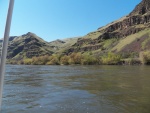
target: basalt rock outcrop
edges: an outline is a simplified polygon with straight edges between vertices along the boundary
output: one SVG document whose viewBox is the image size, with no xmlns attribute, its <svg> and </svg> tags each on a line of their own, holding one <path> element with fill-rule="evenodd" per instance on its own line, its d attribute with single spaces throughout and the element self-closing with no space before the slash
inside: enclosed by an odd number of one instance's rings
<svg viewBox="0 0 150 113">
<path fill-rule="evenodd" d="M 89 33 L 87 38 L 87 36 L 85 36 L 86 38 L 82 37 L 84 38 L 78 39 L 78 40 L 73 46 L 73 47 L 68 50 L 68 52 L 73 51 L 85 51 L 99 49 L 99 46 L 96 45 L 100 45 L 101 42 L 108 39 L 115 38 L 119 39 L 124 38 L 128 36 L 139 32 L 147 28 L 150 28 L 150 0 L 142 0 L 135 8 L 130 14 L 122 18 L 107 25 L 103 27 L 97 29 L 97 31 Z M 93 38 L 96 32 L 97 36 L 97 37 L 93 39 Z M 87 49 L 84 49 L 85 48 Z"/>
<path fill-rule="evenodd" d="M 146 28 L 150 27 L 150 1 L 148 0 L 142 0 L 142 2 L 136 6 L 134 10 L 128 15 L 124 17 L 117 21 L 113 22 L 110 24 L 106 26 L 104 27 L 106 28 L 100 28 L 97 30 L 103 32 L 103 34 L 97 38 L 101 39 L 116 38 L 122 38 L 128 36 L 132 34 L 134 34 Z"/>
</svg>

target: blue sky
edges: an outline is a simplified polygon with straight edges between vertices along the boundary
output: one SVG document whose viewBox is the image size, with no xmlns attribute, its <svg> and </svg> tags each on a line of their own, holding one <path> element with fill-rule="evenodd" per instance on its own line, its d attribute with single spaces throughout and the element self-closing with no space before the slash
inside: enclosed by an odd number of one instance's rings
<svg viewBox="0 0 150 113">
<path fill-rule="evenodd" d="M 13 16 L 11 30 L 10 35 L 13 36 L 18 36 L 24 34 L 28 32 L 32 32 L 36 34 L 42 38 L 47 41 L 52 41 L 57 39 L 61 39 L 79 36 L 83 36 L 92 31 L 96 30 L 100 27 L 105 25 L 126 15 L 134 9 L 134 7 L 142 0 L 15 0 L 15 3 Z M 9 0 L 0 0 L 0 24 L 1 28 L 0 33 L 0 38 L 4 37 L 3 36 L 4 29 L 7 10 Z"/>
</svg>

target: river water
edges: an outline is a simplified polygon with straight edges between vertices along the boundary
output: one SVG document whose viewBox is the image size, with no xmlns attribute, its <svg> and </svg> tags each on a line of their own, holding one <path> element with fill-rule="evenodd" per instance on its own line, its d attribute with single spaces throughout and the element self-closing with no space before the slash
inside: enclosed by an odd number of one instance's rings
<svg viewBox="0 0 150 113">
<path fill-rule="evenodd" d="M 150 113 L 150 66 L 29 66 L 11 65 L 7 65 L 6 72 L 4 88 L 2 108 L 2 113 Z"/>
</svg>

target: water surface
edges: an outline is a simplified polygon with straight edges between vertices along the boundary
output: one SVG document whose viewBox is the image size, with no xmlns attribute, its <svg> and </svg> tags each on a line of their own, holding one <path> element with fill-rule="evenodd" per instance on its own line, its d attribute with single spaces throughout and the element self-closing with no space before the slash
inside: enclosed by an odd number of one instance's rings
<svg viewBox="0 0 150 113">
<path fill-rule="evenodd" d="M 11 65 L 7 65 L 6 72 L 4 89 L 3 98 L 2 109 L 2 113 L 150 113 L 150 66 L 27 66 Z"/>
</svg>

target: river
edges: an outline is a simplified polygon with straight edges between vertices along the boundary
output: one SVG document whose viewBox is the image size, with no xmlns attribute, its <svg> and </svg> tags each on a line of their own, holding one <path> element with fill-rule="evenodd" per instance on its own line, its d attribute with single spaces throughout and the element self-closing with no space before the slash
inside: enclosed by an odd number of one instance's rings
<svg viewBox="0 0 150 113">
<path fill-rule="evenodd" d="M 7 65 L 6 70 L 4 89 L 3 98 L 2 109 L 2 113 L 150 113 L 150 66 L 41 66 L 11 65 Z"/>
</svg>

